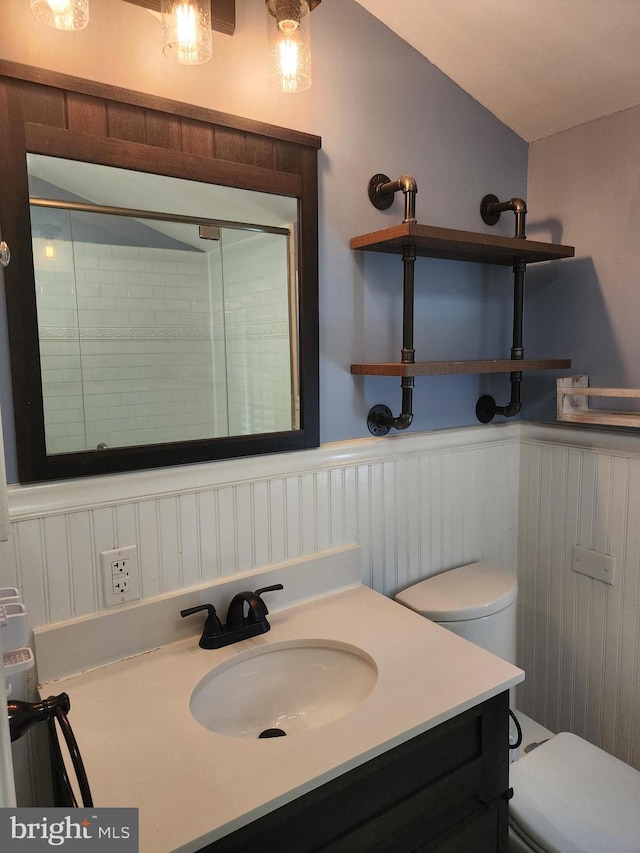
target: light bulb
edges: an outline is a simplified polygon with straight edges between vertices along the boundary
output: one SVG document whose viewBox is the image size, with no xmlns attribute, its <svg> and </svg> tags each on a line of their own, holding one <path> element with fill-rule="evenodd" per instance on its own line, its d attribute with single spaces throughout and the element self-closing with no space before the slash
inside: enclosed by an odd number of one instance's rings
<svg viewBox="0 0 640 853">
<path fill-rule="evenodd" d="M 288 90 L 296 85 L 296 81 L 298 66 L 298 45 L 294 40 L 288 39 L 282 39 L 279 44 L 279 67 L 283 88 Z"/>
<path fill-rule="evenodd" d="M 47 239 L 45 243 L 44 250 L 44 255 L 45 259 L 50 260 L 55 259 L 57 253 L 53 239 Z"/>
<path fill-rule="evenodd" d="M 89 0 L 31 0 L 31 9 L 36 18 L 59 30 L 71 31 L 84 28 L 89 23 Z"/>
<path fill-rule="evenodd" d="M 179 49 L 183 54 L 190 54 L 194 51 L 196 43 L 196 17 L 194 8 L 183 2 L 176 10 L 176 26 Z"/>
<path fill-rule="evenodd" d="M 182 64 L 201 64 L 211 59 L 211 31 L 210 0 L 163 0 L 161 5 L 163 26 L 163 49 L 165 56 Z"/>
<path fill-rule="evenodd" d="M 291 93 L 306 90 L 311 84 L 310 12 L 308 0 L 267 0 L 269 39 L 269 84 L 285 93 Z"/>
</svg>

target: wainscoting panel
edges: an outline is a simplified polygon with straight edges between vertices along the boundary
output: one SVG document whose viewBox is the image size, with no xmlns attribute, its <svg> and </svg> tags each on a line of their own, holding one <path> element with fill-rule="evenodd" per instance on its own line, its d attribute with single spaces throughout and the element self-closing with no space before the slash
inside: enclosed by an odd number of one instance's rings
<svg viewBox="0 0 640 853">
<path fill-rule="evenodd" d="M 518 426 L 508 425 L 324 445 L 320 450 L 230 462 L 58 484 L 10 488 L 12 538 L 2 557 L 12 567 L 4 581 L 21 587 L 33 627 L 99 612 L 104 606 L 100 567 L 100 551 L 134 544 L 138 545 L 142 599 L 351 543 L 363 546 L 363 582 L 390 596 L 400 588 L 436 572 L 477 559 L 516 566 L 517 527 Z"/>
<path fill-rule="evenodd" d="M 572 731 L 640 769 L 640 441 L 621 437 L 619 443 L 603 434 L 601 447 L 592 433 L 587 443 L 579 430 L 561 430 L 524 425 L 522 433 L 519 556 L 519 661 L 528 675 L 520 690 L 520 708 L 554 731 Z M 616 584 L 611 586 L 572 571 L 573 544 L 618 558 Z"/>
</svg>

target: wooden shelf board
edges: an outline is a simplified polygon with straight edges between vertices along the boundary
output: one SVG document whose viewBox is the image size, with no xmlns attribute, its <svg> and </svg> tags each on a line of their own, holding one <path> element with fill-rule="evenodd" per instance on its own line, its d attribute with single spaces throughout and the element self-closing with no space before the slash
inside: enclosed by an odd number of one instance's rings
<svg viewBox="0 0 640 853">
<path fill-rule="evenodd" d="M 355 375 L 384 376 L 418 376 L 499 373 L 518 371 L 531 371 L 567 369 L 571 367 L 571 359 L 524 359 L 520 360 L 510 359 L 495 360 L 447 361 L 405 363 L 400 362 L 351 364 L 351 373 Z"/>
<path fill-rule="evenodd" d="M 569 414 L 562 414 L 558 419 L 563 422 L 568 422 L 586 424 L 593 424 L 615 426 L 640 428 L 640 413 L 627 412 L 623 411 L 589 409 L 582 412 L 577 412 Z"/>
<path fill-rule="evenodd" d="M 589 407 L 589 397 L 640 399 L 640 389 L 630 388 L 589 387 L 587 374 L 583 374 L 557 380 L 557 416 L 559 421 L 575 423 L 640 428 L 640 412 L 603 409 L 593 409 Z"/>
<path fill-rule="evenodd" d="M 522 239 L 415 224 L 404 223 L 386 229 L 358 236 L 351 239 L 350 245 L 352 249 L 398 254 L 407 246 L 415 247 L 417 256 L 500 265 L 512 265 L 518 258 L 530 263 L 574 257 L 574 247 L 556 244 L 550 244 Z"/>
</svg>

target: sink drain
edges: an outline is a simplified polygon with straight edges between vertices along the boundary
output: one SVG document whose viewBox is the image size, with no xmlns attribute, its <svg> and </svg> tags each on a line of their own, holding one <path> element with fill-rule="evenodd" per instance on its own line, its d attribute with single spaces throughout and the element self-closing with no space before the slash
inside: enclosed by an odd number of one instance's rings
<svg viewBox="0 0 640 853">
<path fill-rule="evenodd" d="M 261 732 L 258 736 L 259 739 L 266 738 L 281 737 L 286 736 L 286 732 L 281 729 L 277 728 L 268 728 Z"/>
</svg>

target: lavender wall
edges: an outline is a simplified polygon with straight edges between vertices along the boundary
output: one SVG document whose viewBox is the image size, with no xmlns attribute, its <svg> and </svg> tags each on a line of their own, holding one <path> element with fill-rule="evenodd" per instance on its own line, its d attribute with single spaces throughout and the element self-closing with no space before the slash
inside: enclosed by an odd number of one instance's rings
<svg viewBox="0 0 640 853">
<path fill-rule="evenodd" d="M 527 336 L 542 353 L 573 358 L 573 373 L 588 373 L 591 386 L 640 387 L 640 338 L 637 333 L 640 308 L 638 220 L 640 216 L 640 106 L 594 121 L 533 143 L 530 147 L 529 182 L 530 236 L 567 243 L 576 246 L 575 260 L 561 262 L 552 270 L 532 270 L 528 273 Z M 527 419 L 555 420 L 555 389 L 536 383 L 537 403 L 527 412 Z M 604 401 L 606 407 L 618 407 L 619 401 Z"/>
<path fill-rule="evenodd" d="M 234 38 L 214 34 L 215 58 L 207 65 L 187 68 L 165 60 L 158 43 L 161 27 L 148 11 L 116 0 L 92 0 L 90 27 L 76 34 L 59 33 L 35 21 L 24 0 L 4 0 L 4 19 L 12 23 L 0 31 L 0 57 L 188 102 L 320 135 L 320 268 L 321 442 L 368 436 L 365 420 L 370 405 L 386 402 L 397 414 L 400 403 L 399 379 L 352 378 L 351 362 L 398 359 L 401 345 L 401 263 L 399 258 L 357 254 L 349 249 L 350 236 L 398 223 L 403 216 L 400 198 L 388 212 L 376 211 L 365 194 L 369 178 L 379 170 L 393 177 L 411 173 L 418 182 L 417 211 L 420 222 L 456 228 L 487 231 L 477 212 L 481 198 L 489 191 L 501 197 L 526 196 L 527 144 L 461 89 L 352 0 L 325 0 L 312 14 L 314 82 L 310 91 L 290 97 L 273 92 L 266 85 L 264 2 L 247 0 L 237 4 L 237 29 Z M 510 344 L 510 272 L 425 259 L 417 262 L 415 340 L 418 360 L 507 356 Z M 486 389 L 507 400 L 509 388 L 506 378 L 420 377 L 416 382 L 414 431 L 475 424 L 476 397 Z M 9 446 L 11 442 L 10 393 L 5 376 L 1 400 Z M 507 220 L 496 228 L 509 235 L 513 226 Z M 6 347 L 4 329 L 0 330 L 0 347 Z M 16 474 L 9 448 L 10 473 Z"/>
</svg>

